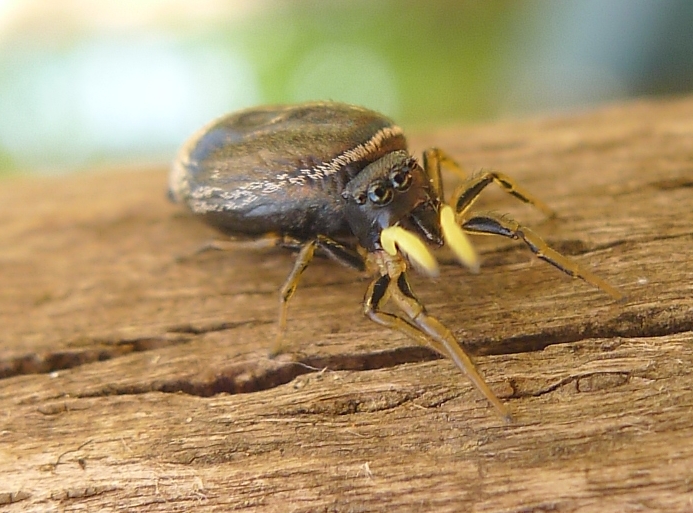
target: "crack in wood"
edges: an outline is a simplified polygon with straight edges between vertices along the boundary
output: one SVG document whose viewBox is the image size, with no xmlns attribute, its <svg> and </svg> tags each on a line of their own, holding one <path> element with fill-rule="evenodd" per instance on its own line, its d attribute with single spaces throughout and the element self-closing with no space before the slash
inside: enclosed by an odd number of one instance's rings
<svg viewBox="0 0 693 513">
<path fill-rule="evenodd" d="M 82 499 L 99 495 L 118 490 L 118 488 L 112 485 L 95 485 L 91 486 L 79 487 L 66 489 L 52 493 L 50 499 L 61 502 L 73 499 Z"/>
<path fill-rule="evenodd" d="M 546 386 L 532 390 L 527 390 L 517 378 L 510 378 L 508 382 L 512 390 L 512 394 L 506 399 L 519 399 L 529 397 L 539 397 L 553 392 L 563 387 L 575 383 L 575 392 L 582 393 L 586 393 L 619 387 L 627 383 L 631 377 L 631 373 L 623 371 L 596 371 L 571 375 L 556 381 Z"/>
<path fill-rule="evenodd" d="M 250 393 L 270 389 L 287 383 L 304 374 L 326 371 L 362 371 L 388 368 L 408 363 L 418 363 L 441 358 L 438 354 L 424 347 L 416 346 L 376 352 L 322 356 L 306 356 L 296 359 L 279 358 L 271 360 L 256 360 L 234 364 L 210 377 L 204 376 L 181 377 L 165 380 L 158 380 L 146 383 L 110 384 L 89 392 L 74 395 L 81 398 L 117 395 L 134 395 L 152 392 L 175 393 L 183 393 L 195 396 L 208 397 L 223 393 L 234 394 Z"/>
<path fill-rule="evenodd" d="M 693 188 L 693 181 L 688 177 L 677 177 L 675 178 L 665 179 L 653 182 L 649 184 L 653 188 L 665 191 L 682 188 Z"/>
<path fill-rule="evenodd" d="M 30 498 L 32 495 L 31 493 L 24 491 L 22 489 L 12 492 L 0 492 L 0 505 L 6 505 L 16 503 Z"/>
<path fill-rule="evenodd" d="M 329 371 L 359 371 L 389 368 L 408 363 L 418 363 L 441 358 L 434 351 L 420 346 L 406 346 L 386 351 L 320 356 L 305 356 L 296 357 L 289 355 L 272 360 L 253 360 L 234 364 L 211 376 L 176 377 L 172 379 L 130 384 L 109 384 L 99 389 L 82 394 L 77 397 L 97 397 L 115 395 L 137 395 L 151 392 L 180 393 L 202 397 L 208 397 L 224 393 L 232 394 L 251 393 L 269 389 L 285 384 L 304 374 Z M 649 338 L 667 336 L 679 333 L 693 332 L 693 321 L 681 318 L 667 319 L 670 309 L 650 309 L 643 312 L 624 312 L 608 322 L 546 329 L 538 333 L 512 337 L 500 342 L 479 340 L 473 342 L 468 350 L 475 355 L 496 355 L 540 351 L 552 345 L 573 343 L 588 339 Z M 192 337 L 148 337 L 110 341 L 111 348 L 92 348 L 81 351 L 64 351 L 46 355 L 28 355 L 12 363 L 10 369 L 14 374 L 0 368 L 0 377 L 22 374 L 45 373 L 126 355 L 135 352 L 146 351 L 192 341 L 196 336 L 255 323 L 250 321 L 238 323 L 215 323 L 200 326 L 184 325 L 170 328 L 168 333 L 188 335 Z M 586 376 L 572 376 L 530 395 L 540 395 L 551 392 L 569 382 Z M 596 383 L 577 385 L 583 391 L 601 386 Z M 513 390 L 511 397 L 523 397 L 516 384 L 510 383 Z M 657 315 L 666 315 L 662 322 L 650 323 Z"/>
<path fill-rule="evenodd" d="M 64 350 L 52 352 L 26 354 L 0 361 L 0 380 L 20 375 L 43 374 L 76 367 L 95 362 L 108 360 L 133 353 L 153 350 L 189 342 L 190 338 L 181 336 L 153 336 L 151 337 L 127 338 L 118 340 L 96 339 L 89 341 L 86 345 L 97 346 L 76 350 Z"/>
<path fill-rule="evenodd" d="M 397 389 L 365 393 L 355 393 L 344 395 L 327 397 L 320 400 L 301 403 L 277 410 L 277 415 L 292 417 L 307 415 L 326 415 L 335 416 L 350 415 L 360 413 L 373 413 L 395 409 L 405 404 L 410 403 L 420 398 L 425 393 L 424 389 L 412 390 Z"/>
<path fill-rule="evenodd" d="M 200 335 L 213 332 L 224 331 L 234 329 L 243 326 L 253 326 L 265 324 L 269 324 L 271 321 L 246 320 L 248 321 L 226 322 L 211 323 L 206 325 L 197 325 L 190 323 L 171 327 L 167 329 L 167 333 L 178 333 L 196 335 Z"/>
<path fill-rule="evenodd" d="M 693 331 L 693 320 L 685 318 L 677 318 L 672 315 L 671 308 L 651 308 L 645 311 L 633 312 L 626 311 L 605 322 L 590 322 L 577 326 L 571 325 L 544 329 L 539 332 L 511 337 L 499 343 L 492 339 L 478 339 L 468 351 L 476 355 L 490 355 L 511 354 L 540 351 L 552 345 L 578 342 L 582 340 L 592 339 L 635 338 L 649 338 L 669 336 Z M 661 319 L 653 321 L 657 316 Z"/>
</svg>

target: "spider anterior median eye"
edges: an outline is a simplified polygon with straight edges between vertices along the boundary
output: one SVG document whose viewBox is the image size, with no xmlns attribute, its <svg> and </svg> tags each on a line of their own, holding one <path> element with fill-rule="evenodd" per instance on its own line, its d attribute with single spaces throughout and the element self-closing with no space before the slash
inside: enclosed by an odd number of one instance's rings
<svg viewBox="0 0 693 513">
<path fill-rule="evenodd" d="M 392 200 L 393 194 L 392 188 L 387 187 L 384 183 L 372 183 L 368 189 L 368 197 L 370 200 L 372 202 L 379 205 L 384 205 L 388 203 Z"/>
<path fill-rule="evenodd" d="M 401 191 L 405 191 L 410 187 L 412 180 L 411 174 L 406 170 L 400 169 L 391 172 L 389 178 L 392 185 L 396 190 Z"/>
</svg>

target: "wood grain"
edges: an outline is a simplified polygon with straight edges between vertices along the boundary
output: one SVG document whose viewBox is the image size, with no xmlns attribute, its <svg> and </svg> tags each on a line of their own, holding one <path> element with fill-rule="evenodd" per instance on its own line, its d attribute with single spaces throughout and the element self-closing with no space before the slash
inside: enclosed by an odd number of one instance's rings
<svg viewBox="0 0 693 513">
<path fill-rule="evenodd" d="M 307 272 L 290 307 L 286 352 L 273 360 L 267 355 L 275 334 L 279 287 L 292 265 L 290 253 L 246 248 L 189 256 L 215 234 L 165 199 L 166 171 L 156 169 L 84 174 L 64 178 L 6 179 L 0 192 L 0 508 L 5 511 L 326 511 L 616 511 L 693 511 L 693 97 L 616 105 L 586 113 L 445 129 L 411 138 L 415 152 L 433 144 L 445 148 L 469 169 L 494 168 L 512 176 L 560 213 L 553 221 L 498 191 L 486 192 L 477 209 L 509 213 L 543 235 L 549 243 L 619 287 L 629 297 L 623 304 L 535 259 L 520 245 L 487 237 L 478 241 L 484 263 L 478 276 L 448 265 L 436 281 L 414 276 L 412 284 L 429 311 L 441 319 L 475 357 L 482 374 L 512 411 L 515 421 L 505 425 L 449 361 L 369 322 L 360 313 L 366 278 L 327 261 L 316 261 Z"/>
</svg>

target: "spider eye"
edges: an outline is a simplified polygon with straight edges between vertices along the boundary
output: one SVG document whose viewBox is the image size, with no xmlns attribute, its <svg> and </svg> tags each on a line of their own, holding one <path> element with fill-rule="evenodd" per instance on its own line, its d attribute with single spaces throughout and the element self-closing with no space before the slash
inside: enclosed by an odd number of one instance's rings
<svg viewBox="0 0 693 513">
<path fill-rule="evenodd" d="M 412 178 L 411 174 L 409 170 L 405 168 L 401 168 L 392 171 L 389 176 L 390 183 L 394 189 L 401 192 L 406 191 L 410 187 L 412 182 Z"/>
<path fill-rule="evenodd" d="M 354 198 L 356 203 L 360 205 L 363 205 L 366 201 L 368 197 L 365 193 L 360 193 Z"/>
<path fill-rule="evenodd" d="M 390 202 L 393 196 L 393 192 L 391 188 L 380 182 L 377 182 L 370 185 L 368 189 L 368 197 L 371 202 L 377 205 L 384 205 Z"/>
</svg>

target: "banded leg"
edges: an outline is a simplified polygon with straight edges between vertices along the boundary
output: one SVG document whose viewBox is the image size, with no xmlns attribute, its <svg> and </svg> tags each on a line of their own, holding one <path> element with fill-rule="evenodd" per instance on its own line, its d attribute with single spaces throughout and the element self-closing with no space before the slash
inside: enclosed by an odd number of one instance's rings
<svg viewBox="0 0 693 513">
<path fill-rule="evenodd" d="M 390 296 L 389 291 L 392 279 L 389 275 L 382 275 L 373 281 L 367 290 L 365 297 L 363 306 L 365 315 L 374 322 L 385 327 L 402 332 L 420 344 L 434 349 L 447 357 L 447 353 L 439 348 L 437 344 L 426 336 L 407 320 L 397 315 L 381 311 L 380 307 L 386 303 Z"/>
<path fill-rule="evenodd" d="M 385 274 L 374 280 L 368 290 L 364 304 L 364 312 L 372 320 L 381 325 L 408 335 L 420 344 L 430 347 L 452 360 L 463 373 L 471 380 L 473 384 L 495 408 L 504 419 L 511 420 L 510 414 L 507 408 L 494 394 L 478 372 L 469 356 L 465 353 L 450 330 L 433 317 L 427 314 L 424 307 L 416 298 L 412 292 L 404 272 L 394 277 Z M 379 309 L 388 299 L 392 299 L 395 303 L 406 315 L 409 319 L 393 314 L 384 312 Z"/>
<path fill-rule="evenodd" d="M 271 350 L 271 354 L 275 355 L 281 352 L 281 346 L 282 338 L 286 330 L 287 320 L 288 302 L 294 294 L 301 276 L 314 257 L 316 250 L 322 251 L 329 257 L 348 267 L 361 271 L 365 270 L 365 261 L 356 251 L 341 244 L 327 237 L 319 235 L 316 239 L 304 242 L 288 237 L 282 238 L 278 244 L 289 249 L 299 249 L 294 265 L 280 290 L 280 306 L 277 337 L 274 346 Z"/>
<path fill-rule="evenodd" d="M 278 328 L 277 345 L 279 345 L 282 337 L 286 329 L 286 324 L 288 304 L 296 289 L 301 275 L 305 270 L 313 258 L 317 244 L 317 240 L 312 240 L 305 243 L 300 249 L 293 267 L 286 279 L 280 290 L 280 307 Z"/>
<path fill-rule="evenodd" d="M 316 240 L 317 245 L 317 249 L 333 260 L 338 262 L 343 265 L 357 271 L 364 271 L 366 267 L 365 261 L 362 255 L 355 250 L 325 236 L 319 235 Z"/>
<path fill-rule="evenodd" d="M 444 151 L 438 148 L 433 148 L 423 151 L 423 162 L 424 168 L 428 174 L 434 187 L 439 193 L 439 197 L 443 200 L 442 167 L 446 167 L 466 181 L 455 190 L 451 203 L 456 211 L 459 220 L 469 209 L 486 187 L 492 183 L 496 183 L 508 193 L 540 210 L 550 217 L 555 216 L 555 212 L 546 204 L 521 187 L 509 177 L 499 172 L 486 171 L 469 178 L 460 165 Z"/>
<path fill-rule="evenodd" d="M 318 235 L 314 241 L 316 245 L 315 256 L 325 257 L 329 258 L 349 268 L 359 271 L 364 271 L 366 267 L 364 258 L 357 251 L 323 235 Z M 299 252 L 307 242 L 290 236 L 283 236 L 276 239 L 275 246 L 290 250 L 295 252 Z"/>
<path fill-rule="evenodd" d="M 227 251 L 239 249 L 263 249 L 280 246 L 284 247 L 283 238 L 274 234 L 270 234 L 254 239 L 236 239 L 232 238 L 226 239 L 213 239 L 209 240 L 194 250 L 187 253 L 176 258 L 177 262 L 185 262 L 193 258 L 208 252 L 215 251 Z"/>
<path fill-rule="evenodd" d="M 446 154 L 438 148 L 430 148 L 425 150 L 422 155 L 422 161 L 423 167 L 429 177 L 432 186 L 438 197 L 441 201 L 445 202 L 444 193 L 444 184 L 442 178 L 442 166 L 445 165 L 454 170 L 463 178 L 466 178 L 460 166 L 456 163 Z"/>
<path fill-rule="evenodd" d="M 239 249 L 266 249 L 276 247 L 298 252 L 303 248 L 305 241 L 296 238 L 288 235 L 281 235 L 270 233 L 253 239 L 243 238 L 215 239 L 209 240 L 189 254 L 178 258 L 179 262 L 210 251 L 229 251 Z M 318 245 L 319 255 L 328 257 L 346 266 L 359 271 L 365 270 L 365 263 L 363 257 L 356 251 L 343 245 L 336 241 L 325 236 L 318 235 L 316 241 Z"/>
<path fill-rule="evenodd" d="M 485 171 L 471 178 L 465 183 L 457 188 L 453 196 L 453 204 L 459 220 L 470 208 L 485 188 L 492 183 L 498 184 L 504 191 L 520 200 L 537 208 L 549 217 L 554 217 L 555 213 L 550 207 L 527 191 L 521 187 L 509 177 L 501 173 L 490 171 Z"/>
<path fill-rule="evenodd" d="M 490 214 L 475 216 L 463 222 L 462 228 L 466 231 L 471 233 L 497 235 L 524 242 L 527 247 L 539 258 L 547 262 L 573 278 L 579 278 L 603 291 L 617 300 L 623 299 L 623 294 L 611 285 L 574 261 L 564 256 L 547 245 L 545 241 L 533 231 L 506 217 L 501 217 Z"/>
</svg>

